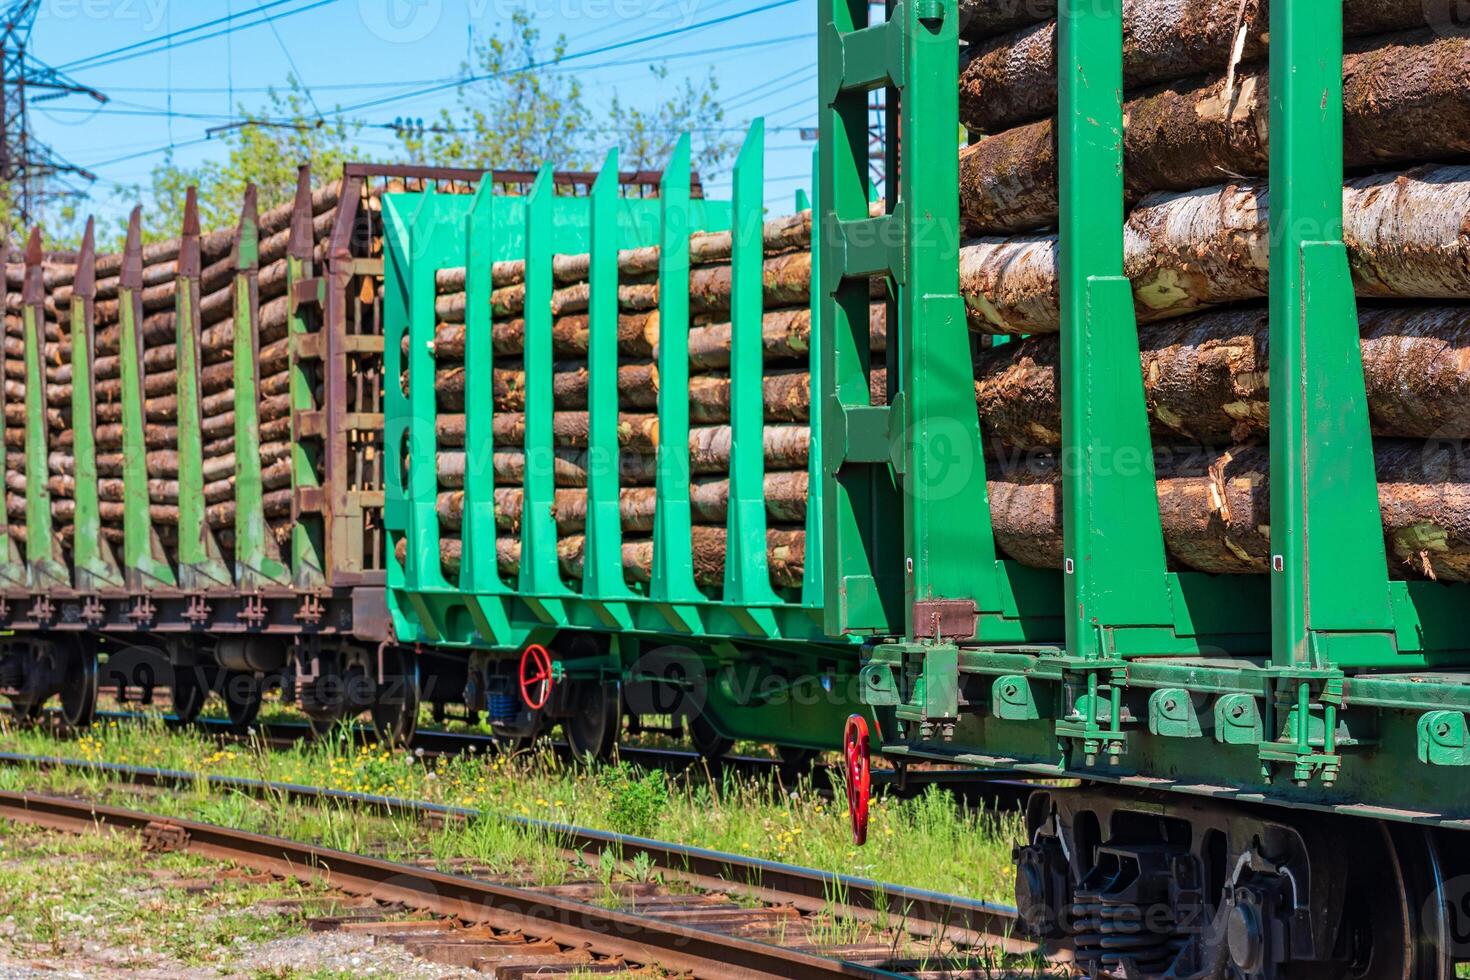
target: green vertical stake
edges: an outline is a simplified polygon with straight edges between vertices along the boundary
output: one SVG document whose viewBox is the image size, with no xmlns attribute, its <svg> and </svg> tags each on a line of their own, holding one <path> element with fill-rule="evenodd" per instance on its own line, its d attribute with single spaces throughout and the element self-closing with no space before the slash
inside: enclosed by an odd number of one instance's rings
<svg viewBox="0 0 1470 980">
<path fill-rule="evenodd" d="M 583 590 L 590 597 L 605 601 L 631 598 L 622 564 L 620 452 L 618 440 L 618 334 L 619 158 L 616 148 L 609 152 L 590 193 L 589 302 L 587 498 Z"/>
<path fill-rule="evenodd" d="M 1295 2 L 1271 5 L 1270 166 L 1270 413 L 1273 660 L 1279 666 L 1323 666 L 1349 655 L 1385 666 L 1392 664 L 1396 651 L 1354 293 L 1342 233 L 1342 5 Z"/>
<path fill-rule="evenodd" d="M 734 166 L 731 272 L 731 427 L 732 445 L 729 476 L 725 573 L 723 599 L 726 603 L 748 607 L 771 606 L 780 601 L 770 583 L 766 546 L 767 526 L 764 487 L 764 455 L 763 244 L 764 192 L 763 176 L 764 120 L 754 120 Z M 746 608 L 754 623 L 774 632 L 774 619 L 770 609 Z"/>
<path fill-rule="evenodd" d="M 289 371 L 293 513 L 289 555 L 293 583 L 300 589 L 317 589 L 326 585 L 324 554 L 325 524 L 321 512 L 302 513 L 300 503 L 303 491 L 319 493 L 323 487 L 321 433 L 302 433 L 299 419 L 318 410 L 315 391 L 318 372 L 313 366 L 322 364 L 319 358 L 308 359 L 301 356 L 301 345 L 309 339 L 323 339 L 322 334 L 305 316 L 306 305 L 299 293 L 300 284 L 313 277 L 314 245 L 311 175 L 309 165 L 298 167 L 298 185 L 294 202 L 287 249 L 287 272 Z"/>
<path fill-rule="evenodd" d="M 47 405 L 44 348 L 44 273 L 40 228 L 32 229 L 26 252 L 22 299 L 25 354 L 26 400 L 26 513 L 27 517 L 26 540 L 27 577 L 30 587 L 37 591 L 53 588 L 65 588 L 71 586 L 71 575 L 59 542 L 54 533 L 49 476 Z"/>
<path fill-rule="evenodd" d="M 821 254 L 817 233 L 820 212 L 820 150 L 814 147 L 811 161 L 813 184 L 810 200 L 801 190 L 797 192 L 797 210 L 810 209 L 812 232 L 811 249 L 810 327 L 808 361 L 810 376 L 809 389 L 811 398 L 807 514 L 805 523 L 806 539 L 801 602 L 805 607 L 821 610 L 825 601 L 825 544 L 823 540 L 824 527 L 823 404 L 822 393 L 826 390 L 825 365 L 823 350 Z"/>
<path fill-rule="evenodd" d="M 72 389 L 72 412 L 75 504 L 73 557 L 76 589 L 84 593 L 123 588 L 125 583 L 110 544 L 102 535 L 96 455 L 96 422 L 94 393 L 91 385 L 74 381 L 95 377 L 95 232 L 93 219 L 88 218 L 75 273 L 70 313 L 73 382 Z"/>
<path fill-rule="evenodd" d="M 248 184 L 234 246 L 233 319 L 233 372 L 235 403 L 236 516 L 235 539 L 236 579 L 240 588 L 248 592 L 271 586 L 288 586 L 291 582 L 290 569 L 281 561 L 280 551 L 265 518 L 259 416 L 259 237 L 256 187 Z"/>
<path fill-rule="evenodd" d="M 692 523 L 690 497 L 688 332 L 689 328 L 690 138 L 686 132 L 679 139 L 664 172 L 660 188 L 661 230 L 659 273 L 659 308 L 658 395 L 659 441 L 656 462 L 656 496 L 651 597 L 657 601 L 674 604 L 701 602 L 705 598 L 695 582 L 692 558 Z"/>
<path fill-rule="evenodd" d="M 175 294 L 178 492 L 179 529 L 178 574 L 180 587 L 190 591 L 205 591 L 233 587 L 232 578 L 208 523 L 204 493 L 201 370 L 202 326 L 200 317 L 201 277 L 200 231 L 196 187 L 187 190 L 183 231 L 178 259 Z"/>
<path fill-rule="evenodd" d="M 155 587 L 174 587 L 178 582 L 151 520 L 149 478 L 147 470 L 147 422 L 144 404 L 144 344 L 143 337 L 141 211 L 139 206 L 131 213 L 119 284 L 119 361 L 122 393 L 124 531 L 124 549 L 123 560 L 127 587 L 133 592 L 143 592 Z"/>
<path fill-rule="evenodd" d="M 519 591 L 537 599 L 570 593 L 560 575 L 557 552 L 558 534 L 554 516 L 553 354 L 551 301 L 553 289 L 553 211 L 555 190 L 550 165 L 541 168 L 529 194 L 526 207 L 525 296 L 524 307 L 525 335 L 523 361 L 525 380 L 523 507 L 521 534 Z"/>
</svg>

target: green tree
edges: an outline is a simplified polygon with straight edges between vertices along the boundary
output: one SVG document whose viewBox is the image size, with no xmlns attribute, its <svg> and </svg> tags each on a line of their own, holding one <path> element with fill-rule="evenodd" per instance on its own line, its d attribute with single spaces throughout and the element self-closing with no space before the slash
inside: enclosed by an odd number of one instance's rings
<svg viewBox="0 0 1470 980">
<path fill-rule="evenodd" d="M 568 49 L 565 35 L 558 36 L 548 56 L 537 59 L 542 35 L 527 11 L 516 11 L 505 34 L 476 45 L 473 61 L 462 66 L 464 76 L 479 80 L 460 86 L 456 108 L 442 110 L 432 126 L 407 125 L 400 134 L 407 158 L 432 164 L 487 169 L 535 169 L 548 162 L 559 169 L 592 169 L 599 165 L 608 148 L 618 146 L 626 167 L 654 169 L 661 167 L 679 134 L 687 129 L 697 135 L 695 166 L 708 171 L 718 170 L 738 150 L 738 142 L 724 134 L 725 111 L 718 101 L 718 87 L 712 74 L 702 85 L 687 81 L 673 97 L 650 106 L 629 104 L 615 95 L 604 112 L 594 111 L 575 72 L 561 66 Z M 665 66 L 650 66 L 658 84 L 669 77 Z"/>
<path fill-rule="evenodd" d="M 119 192 L 125 201 L 147 200 L 143 217 L 145 241 L 168 239 L 180 234 L 187 188 L 197 185 L 202 224 L 206 229 L 227 227 L 238 221 L 245 185 L 252 182 L 257 186 L 261 211 L 290 200 L 295 193 L 298 165 L 309 162 L 318 181 L 338 173 L 344 161 L 365 159 L 352 140 L 359 127 L 343 120 L 339 114 L 319 115 L 297 79 L 289 75 L 284 90 L 270 90 L 263 108 L 252 110 L 240 107 L 241 122 L 220 135 L 228 154 L 221 160 L 210 160 L 194 168 L 179 166 L 171 153 L 152 172 L 149 188 L 133 187 Z M 127 228 L 123 218 L 111 244 L 118 248 Z"/>
</svg>

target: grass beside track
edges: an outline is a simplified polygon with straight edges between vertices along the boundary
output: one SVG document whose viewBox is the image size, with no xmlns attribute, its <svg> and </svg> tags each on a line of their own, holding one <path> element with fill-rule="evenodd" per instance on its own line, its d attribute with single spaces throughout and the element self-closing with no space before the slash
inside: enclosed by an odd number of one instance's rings
<svg viewBox="0 0 1470 980">
<path fill-rule="evenodd" d="M 1019 815 L 969 809 L 936 788 L 912 800 L 874 799 L 868 846 L 852 846 L 844 801 L 823 799 L 809 784 L 784 785 L 775 774 L 760 777 L 727 773 L 709 779 L 702 771 L 681 777 L 619 765 L 567 765 L 548 749 L 517 755 L 473 755 L 426 761 L 414 754 L 352 744 L 349 738 L 328 739 L 281 750 L 249 744 L 224 745 L 200 732 L 167 729 L 161 721 L 104 722 L 75 737 L 61 737 L 41 728 L 19 728 L 0 717 L 0 750 L 237 776 L 420 799 L 578 825 L 797 864 L 990 901 L 1009 902 L 1014 895 L 1010 851 L 1021 830 Z M 423 847 L 418 833 L 344 809 L 277 807 L 279 813 L 236 795 L 200 791 L 152 800 L 147 808 L 203 820 L 315 841 L 353 851 L 369 843 Z M 468 857 L 520 868 L 547 862 L 547 842 L 497 820 L 435 831 L 428 848 L 438 858 Z M 64 792 L 79 777 L 0 769 L 0 787 Z M 110 789 L 104 777 L 86 777 L 91 791 Z"/>
</svg>

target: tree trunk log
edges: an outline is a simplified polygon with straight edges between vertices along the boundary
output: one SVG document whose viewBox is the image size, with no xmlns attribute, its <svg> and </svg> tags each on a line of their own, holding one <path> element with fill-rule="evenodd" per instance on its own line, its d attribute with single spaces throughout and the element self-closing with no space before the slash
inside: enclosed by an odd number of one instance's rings
<svg viewBox="0 0 1470 980">
<path fill-rule="evenodd" d="M 1348 167 L 1368 167 L 1470 154 L 1470 39 L 1418 31 L 1381 42 L 1376 49 L 1348 54 L 1344 61 L 1344 156 Z M 1216 183 L 1222 175 L 1264 176 L 1268 170 L 1269 70 L 1260 64 L 1236 77 L 1233 102 L 1224 75 L 1199 84 L 1180 83 L 1133 100 L 1125 105 L 1125 191 L 1130 202 L 1156 190 L 1188 190 Z M 1007 234 L 1056 225 L 1058 194 L 1054 125 L 1050 119 L 1003 132 L 962 149 L 960 156 L 961 217 L 970 234 Z"/>
<path fill-rule="evenodd" d="M 651 364 L 629 364 L 618 367 L 618 390 L 620 403 L 624 408 L 654 409 L 657 404 L 657 368 Z M 583 364 L 557 365 L 552 377 L 553 400 L 555 407 L 562 409 L 587 409 L 589 376 L 587 367 Z M 497 368 L 492 371 L 494 407 L 500 411 L 524 411 L 526 404 L 525 372 L 521 370 Z M 465 369 L 462 365 L 444 366 L 442 360 L 435 376 L 436 399 L 439 410 L 449 412 L 463 412 L 465 408 Z"/>
<path fill-rule="evenodd" d="M 1129 0 L 1123 4 L 1123 58 L 1126 89 L 1226 69 L 1239 36 L 1238 24 L 1244 28 L 1240 62 L 1265 58 L 1269 25 L 1268 3 L 1261 0 Z M 1057 111 L 1056 22 L 1034 23 L 1055 17 L 1055 0 L 1000 0 L 999 7 L 1051 8 L 1029 26 L 971 47 L 962 60 L 960 86 L 961 119 L 982 132 L 994 132 Z M 1344 0 L 1344 33 L 1350 37 L 1376 35 L 1422 27 L 1452 28 L 1458 21 L 1457 0 Z M 990 6 L 987 0 L 964 0 L 961 13 L 981 5 Z M 969 22 L 994 25 L 998 20 L 980 15 Z M 996 33 L 988 30 L 976 38 Z"/>
<path fill-rule="evenodd" d="M 1268 317 L 1264 309 L 1219 311 L 1140 331 L 1144 392 L 1156 437 L 1218 446 L 1265 438 L 1269 423 L 1268 372 Z M 1369 415 L 1375 436 L 1430 439 L 1470 439 L 1470 317 L 1462 307 L 1427 306 L 1396 309 L 1365 307 L 1359 313 Z M 1053 448 L 1060 446 L 1060 407 L 1056 378 L 1059 350 L 1057 337 L 1041 335 L 983 353 L 977 373 L 978 406 L 986 434 L 1018 449 Z"/>
<path fill-rule="evenodd" d="M 1158 497 L 1166 552 L 1174 566 L 1206 572 L 1265 574 L 1270 561 L 1269 448 L 1247 447 L 1224 452 L 1198 451 L 1158 461 Z M 1400 578 L 1430 578 L 1442 581 L 1470 581 L 1470 458 L 1457 447 L 1413 441 L 1386 440 L 1375 444 L 1379 499 L 1392 576 Z M 998 472 L 988 485 L 997 542 L 1004 554 L 1028 566 L 1060 569 L 1063 564 L 1060 487 L 1056 457 L 1033 457 Z"/>
<path fill-rule="evenodd" d="M 762 323 L 762 342 L 764 358 L 767 362 L 793 360 L 807 361 L 811 354 L 811 317 L 809 306 L 766 311 Z M 690 328 L 688 346 L 691 367 L 697 370 L 720 370 L 729 368 L 732 348 L 732 328 L 728 321 Z M 883 352 L 886 342 L 885 305 L 876 303 L 870 305 L 870 350 Z"/>
<path fill-rule="evenodd" d="M 1216 305 L 1265 297 L 1268 268 L 1267 190 L 1261 183 L 1244 183 L 1146 198 L 1129 216 L 1125 229 L 1125 273 L 1131 281 L 1140 323 L 1167 320 Z M 1344 237 L 1358 297 L 1389 299 L 1470 299 L 1470 167 L 1429 166 L 1348 181 L 1344 193 Z M 960 248 L 960 284 L 972 329 L 988 333 L 1050 333 L 1060 329 L 1056 243 L 1054 235 L 975 239 Z"/>
</svg>

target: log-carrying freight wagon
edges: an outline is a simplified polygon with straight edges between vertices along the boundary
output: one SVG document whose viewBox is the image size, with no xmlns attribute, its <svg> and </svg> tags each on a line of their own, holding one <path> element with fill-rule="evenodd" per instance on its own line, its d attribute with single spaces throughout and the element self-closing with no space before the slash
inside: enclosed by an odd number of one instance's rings
<svg viewBox="0 0 1470 980">
<path fill-rule="evenodd" d="M 894 758 L 939 759 L 1081 781 L 1033 795 L 1017 855 L 1017 898 L 1029 932 L 1072 949 L 1085 973 L 1120 977 L 1447 976 L 1469 955 L 1463 915 L 1470 862 L 1470 633 L 1470 470 L 1467 466 L 1470 180 L 1470 44 L 1453 2 L 1377 0 L 906 0 L 871 18 L 867 2 L 821 3 L 820 241 L 827 631 L 864 638 L 862 688 L 867 705 L 897 715 L 877 731 L 860 715 L 849 726 L 849 758 L 860 790 L 870 741 Z M 868 96 L 881 88 L 891 112 L 885 214 L 868 214 Z M 868 284 L 876 276 L 897 293 L 885 359 L 868 353 Z M 869 380 L 883 367 L 892 396 L 872 406 Z M 855 794 L 855 831 L 864 834 L 864 799 Z"/>
<path fill-rule="evenodd" d="M 123 253 L 97 256 L 90 232 L 79 256 L 43 256 L 36 234 L 23 263 L 12 263 L 5 388 L 8 534 L 0 537 L 0 626 L 16 631 L 0 656 L 0 692 L 28 714 L 59 692 L 68 719 L 90 715 L 97 683 L 145 700 L 160 686 L 187 720 L 217 691 L 241 727 L 259 711 L 263 686 L 279 682 L 320 729 L 367 711 L 383 735 L 407 741 L 423 704 L 442 719 L 460 705 L 508 740 L 528 739 L 559 722 L 577 753 L 607 754 L 627 721 L 687 730 L 702 753 L 720 755 L 739 737 L 778 743 L 789 761 L 835 744 L 856 697 L 858 643 L 823 635 L 820 547 L 820 420 L 813 417 L 810 210 L 763 223 L 762 131 L 755 129 L 737 171 L 735 202 L 705 200 L 683 145 L 668 176 L 619 173 L 613 158 L 600 175 L 349 166 L 344 177 L 314 190 L 304 170 L 295 201 L 258 215 L 251 191 L 236 228 L 202 235 L 192 194 L 181 237 L 145 247 L 135 212 Z"/>
</svg>

